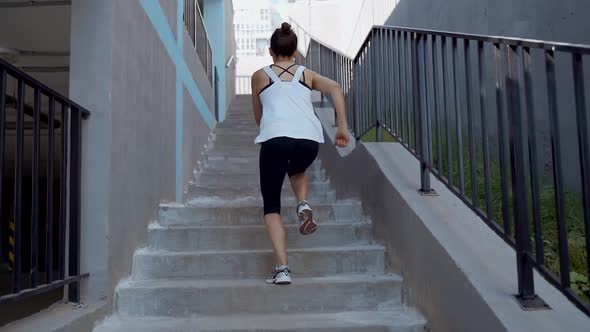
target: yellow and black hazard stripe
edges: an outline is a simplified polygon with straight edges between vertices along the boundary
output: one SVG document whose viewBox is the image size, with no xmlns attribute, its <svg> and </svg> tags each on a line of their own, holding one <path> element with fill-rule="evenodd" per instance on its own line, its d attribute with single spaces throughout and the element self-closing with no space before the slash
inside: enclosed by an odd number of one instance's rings
<svg viewBox="0 0 590 332">
<path fill-rule="evenodd" d="M 9 224 L 9 244 L 8 257 L 9 263 L 8 261 L 9 266 L 9 270 L 12 271 L 14 266 L 14 260 L 15 240 L 15 224 L 13 220 L 11 220 Z"/>
</svg>

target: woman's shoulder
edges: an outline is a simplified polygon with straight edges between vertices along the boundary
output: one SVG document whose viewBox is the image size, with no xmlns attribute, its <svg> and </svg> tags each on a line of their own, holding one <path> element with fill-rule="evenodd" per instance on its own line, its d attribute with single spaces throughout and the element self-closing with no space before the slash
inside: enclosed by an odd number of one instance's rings
<svg viewBox="0 0 590 332">
<path fill-rule="evenodd" d="M 252 77 L 252 81 L 255 82 L 266 78 L 266 74 L 263 67 L 253 73 Z"/>
</svg>

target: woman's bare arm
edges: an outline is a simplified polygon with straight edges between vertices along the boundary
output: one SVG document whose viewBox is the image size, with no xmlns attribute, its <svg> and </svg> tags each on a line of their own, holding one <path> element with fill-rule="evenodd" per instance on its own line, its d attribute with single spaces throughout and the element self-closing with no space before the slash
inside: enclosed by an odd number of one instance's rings
<svg viewBox="0 0 590 332">
<path fill-rule="evenodd" d="M 261 71 L 257 71 L 252 77 L 251 82 L 252 100 L 254 117 L 256 122 L 259 127 L 260 125 L 263 110 L 259 95 L 260 91 L 260 85 L 261 79 L 264 79 L 264 75 Z"/>
<path fill-rule="evenodd" d="M 312 81 L 312 89 L 317 90 L 331 97 L 336 113 L 337 113 L 338 129 L 335 136 L 335 144 L 340 147 L 345 147 L 349 144 L 348 125 L 346 116 L 345 101 L 344 95 L 340 84 L 323 76 L 311 71 Z"/>
<path fill-rule="evenodd" d="M 317 90 L 321 92 L 326 95 L 329 95 L 333 101 L 335 110 L 338 116 L 338 126 L 344 128 L 348 128 L 347 119 L 346 120 L 345 100 L 344 95 L 341 87 L 339 83 L 316 73 L 312 71 L 312 89 Z"/>
</svg>

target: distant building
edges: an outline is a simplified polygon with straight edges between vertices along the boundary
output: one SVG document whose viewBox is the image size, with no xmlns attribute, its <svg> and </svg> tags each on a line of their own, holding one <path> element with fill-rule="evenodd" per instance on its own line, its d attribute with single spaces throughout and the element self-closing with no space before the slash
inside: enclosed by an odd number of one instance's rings
<svg viewBox="0 0 590 332">
<path fill-rule="evenodd" d="M 236 52 L 238 57 L 243 56 L 262 56 L 268 54 L 268 48 L 270 45 L 270 37 L 276 23 L 273 20 L 273 14 L 270 0 L 258 1 L 236 1 L 235 8 L 234 24 L 236 40 Z"/>
</svg>

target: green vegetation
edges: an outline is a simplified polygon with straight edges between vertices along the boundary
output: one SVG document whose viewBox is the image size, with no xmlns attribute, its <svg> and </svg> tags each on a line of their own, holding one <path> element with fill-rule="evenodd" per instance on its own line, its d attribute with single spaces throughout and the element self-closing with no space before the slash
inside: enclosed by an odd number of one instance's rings
<svg viewBox="0 0 590 332">
<path fill-rule="evenodd" d="M 361 137 L 361 141 L 366 142 L 376 142 L 376 129 L 374 128 Z M 382 130 L 383 140 L 383 142 L 397 142 L 396 138 L 391 135 L 388 131 L 384 130 Z"/>
<path fill-rule="evenodd" d="M 567 229 L 568 254 L 570 259 L 569 266 L 572 290 L 586 300 L 590 302 L 590 284 L 587 273 L 587 267 L 583 206 L 581 194 L 567 190 L 564 192 L 565 218 Z M 557 217 L 555 202 L 555 189 L 551 181 L 539 179 L 540 224 L 543 242 L 545 265 L 559 277 L 559 267 Z M 504 211 L 502 211 L 502 188 L 499 157 L 494 156 L 490 158 L 491 190 L 492 211 L 487 211 L 486 202 L 486 189 L 483 153 L 479 148 L 475 154 L 476 191 L 476 205 L 497 224 L 503 227 L 504 221 Z M 470 153 L 468 147 L 468 141 L 463 141 L 463 163 L 465 190 L 465 197 L 473 198 L 471 171 Z M 459 187 L 459 169 L 458 146 L 456 141 L 452 140 L 451 144 L 452 156 L 452 178 L 454 186 Z M 514 237 L 513 211 L 511 175 L 506 173 L 508 192 L 508 216 L 510 220 L 510 236 Z M 442 164 L 443 176 L 447 177 L 449 173 L 449 164 L 447 143 L 443 138 L 442 145 Z M 535 224 L 534 226 L 533 200 L 531 186 L 529 178 L 529 211 L 534 254 L 535 245 L 534 240 Z M 433 166 L 438 170 L 439 164 L 437 141 L 433 145 Z M 507 172 L 511 172 L 508 163 Z"/>
<path fill-rule="evenodd" d="M 477 208 L 500 226 L 504 226 L 504 212 L 509 220 L 509 236 L 514 238 L 514 223 L 512 193 L 512 187 L 509 160 L 507 164 L 506 184 L 508 195 L 507 199 L 508 203 L 507 211 L 503 211 L 502 204 L 503 197 L 501 168 L 498 155 L 490 155 L 490 162 L 491 212 L 486 205 L 486 190 L 485 173 L 482 147 L 478 143 L 475 154 L 475 165 L 471 164 L 468 140 L 464 139 L 462 152 L 464 181 L 464 194 L 471 202 L 473 198 L 471 169 L 475 166 L 475 184 L 476 194 L 475 201 Z M 572 290 L 585 300 L 590 302 L 590 284 L 587 265 L 585 237 L 583 204 L 581 194 L 567 189 L 564 194 L 564 217 L 567 227 L 567 235 L 570 277 Z M 559 243 L 558 238 L 557 215 L 555 201 L 555 189 L 551 179 L 544 179 L 540 175 L 539 184 L 540 227 L 543 240 L 543 256 L 547 267 L 559 277 L 560 263 L 558 251 Z M 438 156 L 438 143 L 435 139 L 432 143 L 433 167 L 438 170 L 441 165 L 443 177 L 448 178 L 450 172 L 453 185 L 460 191 L 460 173 L 458 143 L 455 138 L 450 141 L 452 156 L 450 161 L 448 155 L 448 143 L 442 132 L 443 137 L 441 143 L 442 161 Z M 529 178 L 529 213 L 531 225 L 533 256 L 535 248 L 534 238 L 535 230 L 531 184 Z M 364 142 L 376 142 L 376 130 L 372 129 L 360 139 Z M 383 142 L 398 142 L 395 138 L 383 129 Z M 433 132 L 431 137 L 436 137 Z"/>
</svg>

